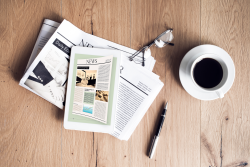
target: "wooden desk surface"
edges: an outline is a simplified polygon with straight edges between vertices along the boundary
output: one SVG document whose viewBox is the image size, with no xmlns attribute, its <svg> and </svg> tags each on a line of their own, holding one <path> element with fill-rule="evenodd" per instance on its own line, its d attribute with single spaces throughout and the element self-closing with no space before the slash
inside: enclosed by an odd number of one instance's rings
<svg viewBox="0 0 250 167">
<path fill-rule="evenodd" d="M 237 167 L 250 166 L 250 56 L 250 0 L 244 0 L 139 0 L 44 0 L 0 0 L 0 7 L 0 145 L 0 166 L 19 166 L 51 166 L 56 167 L 65 166 L 116 167 L 120 166 L 137 167 L 153 166 L 158 167 L 194 167 L 198 166 L 211 167 Z M 153 71 L 158 74 L 165 85 L 136 129 L 129 141 L 120 141 L 111 136 L 106 134 L 72 131 L 64 130 L 63 125 L 63 112 L 53 105 L 27 90 L 19 86 L 18 83 L 23 74 L 43 21 L 46 18 L 60 22 L 65 18 L 84 31 L 135 49 L 139 49 L 165 30 L 170 27 L 174 29 L 174 47 L 168 46 L 162 49 L 151 48 L 152 54 L 157 61 Z M 181 86 L 178 74 L 179 65 L 186 52 L 199 44 L 213 44 L 225 49 L 231 56 L 236 66 L 236 76 L 233 86 L 223 99 L 211 101 L 200 101 L 190 96 Z M 169 108 L 155 155 L 151 161 L 147 155 L 157 119 L 166 99 L 170 102 Z"/>
</svg>

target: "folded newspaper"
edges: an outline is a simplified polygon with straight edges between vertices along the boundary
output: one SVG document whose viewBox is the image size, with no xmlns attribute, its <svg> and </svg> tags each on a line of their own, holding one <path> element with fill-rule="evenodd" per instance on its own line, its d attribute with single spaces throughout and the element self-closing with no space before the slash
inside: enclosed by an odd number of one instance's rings
<svg viewBox="0 0 250 167">
<path fill-rule="evenodd" d="M 117 103 L 114 122 L 107 132 L 101 128 L 97 131 L 94 124 L 91 125 L 93 131 L 108 133 L 121 140 L 128 140 L 131 135 L 163 86 L 163 84 L 160 80 L 158 75 L 152 73 L 155 62 L 154 58 L 150 56 L 146 59 L 144 68 L 137 61 L 132 62 L 127 58 L 137 51 L 132 49 L 86 33 L 79 29 L 65 19 L 61 24 L 46 19 L 43 24 L 24 75 L 19 84 L 25 88 L 31 91 L 62 109 L 64 108 L 64 104 L 66 91 L 66 87 L 71 50 L 73 46 L 77 46 L 93 48 L 111 49 L 122 52 L 120 67 L 118 71 L 120 72 L 117 97 Z M 77 86 L 84 85 L 94 85 L 96 86 L 93 80 L 97 77 L 94 71 L 88 75 L 84 71 L 77 73 L 79 79 L 75 78 Z M 94 92 L 94 96 L 100 101 L 105 100 L 109 97 L 108 93 L 100 89 L 92 88 L 88 88 L 83 92 Z M 63 121 L 71 124 L 65 129 L 85 130 L 84 128 L 80 128 L 83 123 L 77 124 L 77 120 L 71 120 L 65 117 Z M 83 114 L 82 105 L 78 111 L 73 114 L 83 117 L 92 115 L 85 112 L 84 116 L 80 116 L 79 113 Z M 99 121 L 104 123 L 108 120 Z M 138 55 L 138 59 L 143 56 Z M 100 118 L 94 117 L 95 120 Z M 78 103 L 79 107 L 82 104 Z M 82 78 L 84 74 L 85 79 Z M 75 106 L 76 111 L 77 109 L 76 104 Z"/>
<path fill-rule="evenodd" d="M 60 24 L 50 20 L 45 19 L 31 56 L 31 57 L 28 63 L 26 71 L 19 84 L 20 85 L 47 100 L 63 110 L 65 97 L 65 92 L 67 78 L 68 66 L 71 47 L 75 46 L 92 47 L 111 49 L 119 50 L 122 51 L 125 57 L 128 57 L 137 51 L 129 48 L 92 35 L 84 32 L 76 27 L 72 24 L 66 20 L 65 20 Z M 152 72 L 155 62 L 154 58 L 151 56 L 146 59 L 145 63 L 145 67 Z"/>
</svg>

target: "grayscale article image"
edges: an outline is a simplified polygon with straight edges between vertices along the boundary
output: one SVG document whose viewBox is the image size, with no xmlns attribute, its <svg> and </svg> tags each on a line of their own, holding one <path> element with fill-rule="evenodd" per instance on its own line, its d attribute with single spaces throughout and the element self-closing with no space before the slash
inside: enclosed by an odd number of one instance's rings
<svg viewBox="0 0 250 167">
<path fill-rule="evenodd" d="M 59 54 L 56 50 L 52 49 L 50 49 L 46 56 L 42 59 L 41 60 L 34 69 L 28 78 L 25 83 L 29 88 L 35 91 L 35 92 L 56 105 L 60 108 L 63 108 L 63 104 L 65 96 L 65 87 L 67 79 L 67 73 L 69 61 L 67 58 L 62 55 Z"/>
</svg>

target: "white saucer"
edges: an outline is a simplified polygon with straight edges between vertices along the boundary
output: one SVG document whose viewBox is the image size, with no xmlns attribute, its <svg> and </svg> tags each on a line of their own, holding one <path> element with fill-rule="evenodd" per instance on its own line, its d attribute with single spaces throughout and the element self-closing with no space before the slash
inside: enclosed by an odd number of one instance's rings
<svg viewBox="0 0 250 167">
<path fill-rule="evenodd" d="M 225 95 L 231 87 L 234 81 L 235 75 L 235 67 L 233 61 L 228 53 L 224 50 L 223 49 L 213 45 L 200 45 L 190 50 L 184 57 L 180 65 L 179 72 L 180 80 L 185 90 L 192 96 L 198 99 L 203 100 L 213 100 L 219 98 L 217 94 L 214 92 L 210 92 L 204 91 L 198 88 L 193 82 L 191 78 L 190 72 L 191 66 L 194 60 L 200 56 L 204 54 L 215 54 L 220 56 L 220 58 L 224 60 L 228 67 L 228 79 L 224 86 L 220 89 Z"/>
</svg>

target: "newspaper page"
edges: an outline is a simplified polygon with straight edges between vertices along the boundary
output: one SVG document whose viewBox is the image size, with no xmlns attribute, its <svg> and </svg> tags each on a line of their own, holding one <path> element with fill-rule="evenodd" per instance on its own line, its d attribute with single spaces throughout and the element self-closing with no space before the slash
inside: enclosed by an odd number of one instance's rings
<svg viewBox="0 0 250 167">
<path fill-rule="evenodd" d="M 113 56 L 109 56 L 101 58 L 85 59 L 81 59 L 77 61 L 76 79 L 75 88 L 74 94 L 73 109 L 72 113 L 78 115 L 84 116 L 101 122 L 106 124 L 107 120 L 108 102 L 109 98 L 110 82 Z"/>
<path fill-rule="evenodd" d="M 154 73 L 150 72 L 144 68 L 135 65 L 127 60 L 123 59 L 122 62 L 122 67 L 119 83 L 118 96 L 117 109 L 115 121 L 115 125 L 114 132 L 110 134 L 121 140 L 128 140 L 135 129 L 143 117 L 154 100 L 162 88 L 164 84 L 160 80 Z"/>
</svg>

